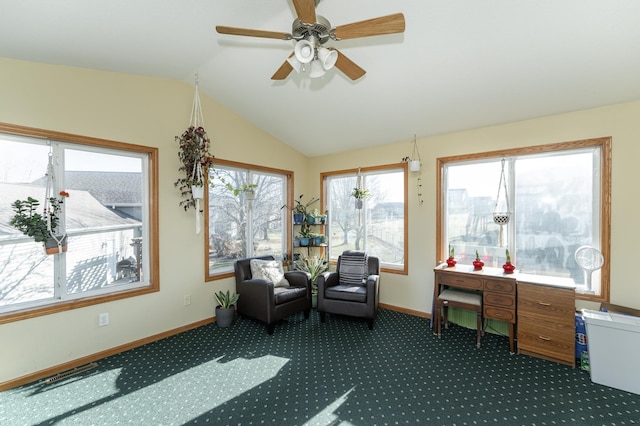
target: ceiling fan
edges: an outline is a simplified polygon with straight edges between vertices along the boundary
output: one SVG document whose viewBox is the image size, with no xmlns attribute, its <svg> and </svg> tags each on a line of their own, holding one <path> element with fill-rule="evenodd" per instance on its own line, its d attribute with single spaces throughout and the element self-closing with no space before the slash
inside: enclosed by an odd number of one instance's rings
<svg viewBox="0 0 640 426">
<path fill-rule="evenodd" d="M 337 41 L 371 36 L 401 33 L 405 31 L 405 22 L 403 14 L 399 13 L 333 27 L 327 19 L 315 13 L 318 0 L 292 0 L 297 16 L 293 21 L 291 33 L 268 31 L 221 26 L 216 26 L 216 31 L 221 34 L 236 35 L 287 40 L 295 40 L 295 49 L 270 79 L 277 80 L 284 80 L 294 69 L 299 72 L 308 73 L 310 77 L 319 77 L 334 66 L 344 73 L 349 79 L 355 80 L 363 76 L 366 72 L 337 49 L 324 47 L 325 43 L 330 40 Z"/>
</svg>

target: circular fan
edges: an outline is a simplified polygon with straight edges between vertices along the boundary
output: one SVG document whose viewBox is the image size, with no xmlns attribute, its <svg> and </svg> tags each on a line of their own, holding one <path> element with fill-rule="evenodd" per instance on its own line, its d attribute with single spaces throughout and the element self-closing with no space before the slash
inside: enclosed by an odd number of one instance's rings
<svg viewBox="0 0 640 426">
<path fill-rule="evenodd" d="M 312 0 L 292 0 L 297 16 L 293 21 L 291 33 L 239 28 L 224 26 L 216 26 L 216 31 L 221 34 L 268 38 L 286 40 L 295 40 L 297 48 L 273 75 L 270 79 L 277 80 L 284 80 L 290 73 L 296 64 L 291 58 L 295 58 L 304 64 L 309 63 L 308 58 L 301 60 L 297 51 L 313 51 L 313 63 L 320 62 L 327 70 L 334 65 L 350 79 L 355 80 L 363 76 L 367 72 L 360 67 L 335 48 L 323 48 L 322 46 L 329 40 L 335 41 L 387 34 L 402 33 L 405 29 L 404 15 L 400 13 L 369 19 L 335 27 L 332 27 L 327 19 L 316 14 L 316 2 Z"/>
<path fill-rule="evenodd" d="M 582 246 L 577 249 L 575 255 L 576 263 L 584 270 L 586 285 L 586 292 L 591 293 L 593 292 L 591 288 L 592 277 L 592 273 L 602 267 L 604 263 L 604 258 L 601 252 L 593 247 L 587 246 Z"/>
</svg>

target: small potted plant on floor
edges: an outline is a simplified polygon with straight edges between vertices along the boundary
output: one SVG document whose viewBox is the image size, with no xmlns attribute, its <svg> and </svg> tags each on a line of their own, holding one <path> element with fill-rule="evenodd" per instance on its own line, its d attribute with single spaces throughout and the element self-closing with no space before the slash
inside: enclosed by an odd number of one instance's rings
<svg viewBox="0 0 640 426">
<path fill-rule="evenodd" d="M 215 309 L 216 315 L 216 324 L 220 327 L 227 327 L 231 325 L 235 309 L 235 305 L 239 298 L 239 295 L 235 293 L 231 293 L 228 289 L 226 292 L 220 291 L 214 294 L 218 304 Z"/>
<path fill-rule="evenodd" d="M 25 200 L 16 200 L 11 205 L 15 213 L 10 222 L 10 224 L 27 236 L 32 237 L 35 242 L 42 242 L 48 255 L 66 251 L 67 247 L 67 236 L 59 233 L 57 229 L 60 224 L 60 216 L 65 197 L 69 197 L 69 193 L 65 191 L 61 191 L 58 198 L 50 197 L 48 201 L 48 206 L 45 206 L 42 214 L 35 212 L 40 205 L 39 200 L 29 197 Z"/>
<path fill-rule="evenodd" d="M 318 292 L 316 282 L 317 278 L 325 271 L 328 269 L 328 265 L 324 259 L 317 256 L 310 257 L 304 255 L 296 261 L 295 264 L 296 269 L 300 270 L 309 274 L 312 287 L 312 307 L 317 308 L 317 296 Z"/>
</svg>

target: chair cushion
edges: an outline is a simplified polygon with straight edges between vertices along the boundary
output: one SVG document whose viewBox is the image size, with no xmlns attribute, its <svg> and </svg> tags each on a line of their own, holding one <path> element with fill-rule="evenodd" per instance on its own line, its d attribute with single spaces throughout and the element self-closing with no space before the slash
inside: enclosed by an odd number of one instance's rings
<svg viewBox="0 0 640 426">
<path fill-rule="evenodd" d="M 482 296 L 478 293 L 473 293 L 469 292 L 446 289 L 437 297 L 442 300 L 447 300 L 453 302 L 465 303 L 467 304 L 481 306 L 482 302 Z"/>
<path fill-rule="evenodd" d="M 365 252 L 357 251 L 344 251 L 340 257 L 340 266 L 339 270 L 340 284 L 347 286 L 352 285 L 365 285 L 368 274 L 368 257 Z"/>
<path fill-rule="evenodd" d="M 275 304 L 278 305 L 294 300 L 301 298 L 306 297 L 307 289 L 304 287 L 299 287 L 282 286 L 274 288 L 274 292 Z"/>
<path fill-rule="evenodd" d="M 251 259 L 250 263 L 252 278 L 255 279 L 263 279 L 274 284 L 275 287 L 279 287 L 290 286 L 284 275 L 284 271 L 281 263 L 275 260 L 271 260 Z"/>
<path fill-rule="evenodd" d="M 359 284 L 355 285 L 340 285 L 328 287 L 325 292 L 325 299 L 334 299 L 348 301 L 358 302 L 362 303 L 366 303 L 367 289 L 366 287 Z"/>
</svg>

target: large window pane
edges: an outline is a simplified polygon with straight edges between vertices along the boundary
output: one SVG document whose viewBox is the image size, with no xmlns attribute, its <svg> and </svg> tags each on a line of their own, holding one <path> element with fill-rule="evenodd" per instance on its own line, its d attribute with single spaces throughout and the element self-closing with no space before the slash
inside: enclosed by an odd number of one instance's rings
<svg viewBox="0 0 640 426">
<path fill-rule="evenodd" d="M 152 277 L 150 246 L 157 250 L 157 244 L 149 240 L 152 213 L 149 209 L 151 193 L 149 174 L 155 169 L 151 162 L 156 150 L 127 145 L 125 149 L 119 149 L 120 143 L 93 139 L 82 144 L 82 137 L 42 131 L 57 137 L 67 136 L 72 142 L 51 138 L 31 137 L 26 130 L 23 135 L 0 133 L 0 199 L 4 200 L 0 205 L 0 268 L 3 272 L 3 278 L 0 282 L 0 311 L 6 314 L 1 320 L 8 321 L 53 311 L 39 309 L 53 305 L 62 305 L 79 298 L 83 299 L 81 306 L 100 303 L 101 297 L 118 291 L 117 299 L 138 293 L 157 289 L 158 276 Z M 9 223 L 15 213 L 11 205 L 16 200 L 37 199 L 40 204 L 34 212 L 44 215 L 46 194 L 55 198 L 63 190 L 70 194 L 64 201 L 57 230 L 68 237 L 67 252 L 46 256 L 41 243 L 37 243 Z M 21 314 L 11 313 L 20 309 Z"/>
<path fill-rule="evenodd" d="M 602 269 L 593 272 L 591 292 L 587 287 L 585 271 L 576 263 L 575 254 L 579 247 L 588 246 L 605 252 L 608 247 L 603 244 L 603 211 L 609 210 L 600 197 L 608 164 L 602 160 L 608 156 L 603 153 L 604 144 L 596 141 L 591 143 L 567 143 L 565 150 L 554 144 L 547 152 L 543 149 L 514 151 L 509 155 L 495 157 L 478 155 L 475 159 L 443 161 L 444 200 L 442 214 L 444 230 L 440 251 L 445 254 L 451 246 L 459 263 L 471 264 L 477 251 L 487 266 L 500 268 L 505 260 L 505 250 L 509 249 L 512 259 L 520 272 L 532 275 L 571 278 L 578 286 L 578 292 L 603 297 Z M 493 213 L 505 211 L 511 212 L 509 222 L 502 227 L 494 222 Z M 508 197 L 499 185 L 503 161 Z M 503 204 L 508 198 L 509 206 Z"/>
<path fill-rule="evenodd" d="M 286 202 L 287 186 L 287 174 L 262 170 L 256 166 L 239 167 L 216 162 L 214 171 L 210 171 L 208 213 L 208 228 L 209 250 L 208 254 L 209 278 L 233 272 L 233 264 L 236 259 L 253 256 L 272 255 L 280 260 L 286 252 L 286 210 L 281 208 Z M 253 201 L 247 189 L 253 186 Z"/>
<path fill-rule="evenodd" d="M 371 255 L 379 257 L 383 266 L 394 270 L 404 269 L 405 249 L 405 229 L 406 225 L 405 210 L 406 195 L 405 186 L 405 169 L 394 167 L 361 172 L 363 187 L 370 191 L 371 197 L 364 199 L 361 209 L 356 208 L 356 201 L 351 195 L 357 183 L 357 173 L 329 174 L 326 179 L 325 189 L 326 193 L 330 235 L 329 242 L 329 260 L 336 260 L 344 250 L 365 250 Z"/>
</svg>

